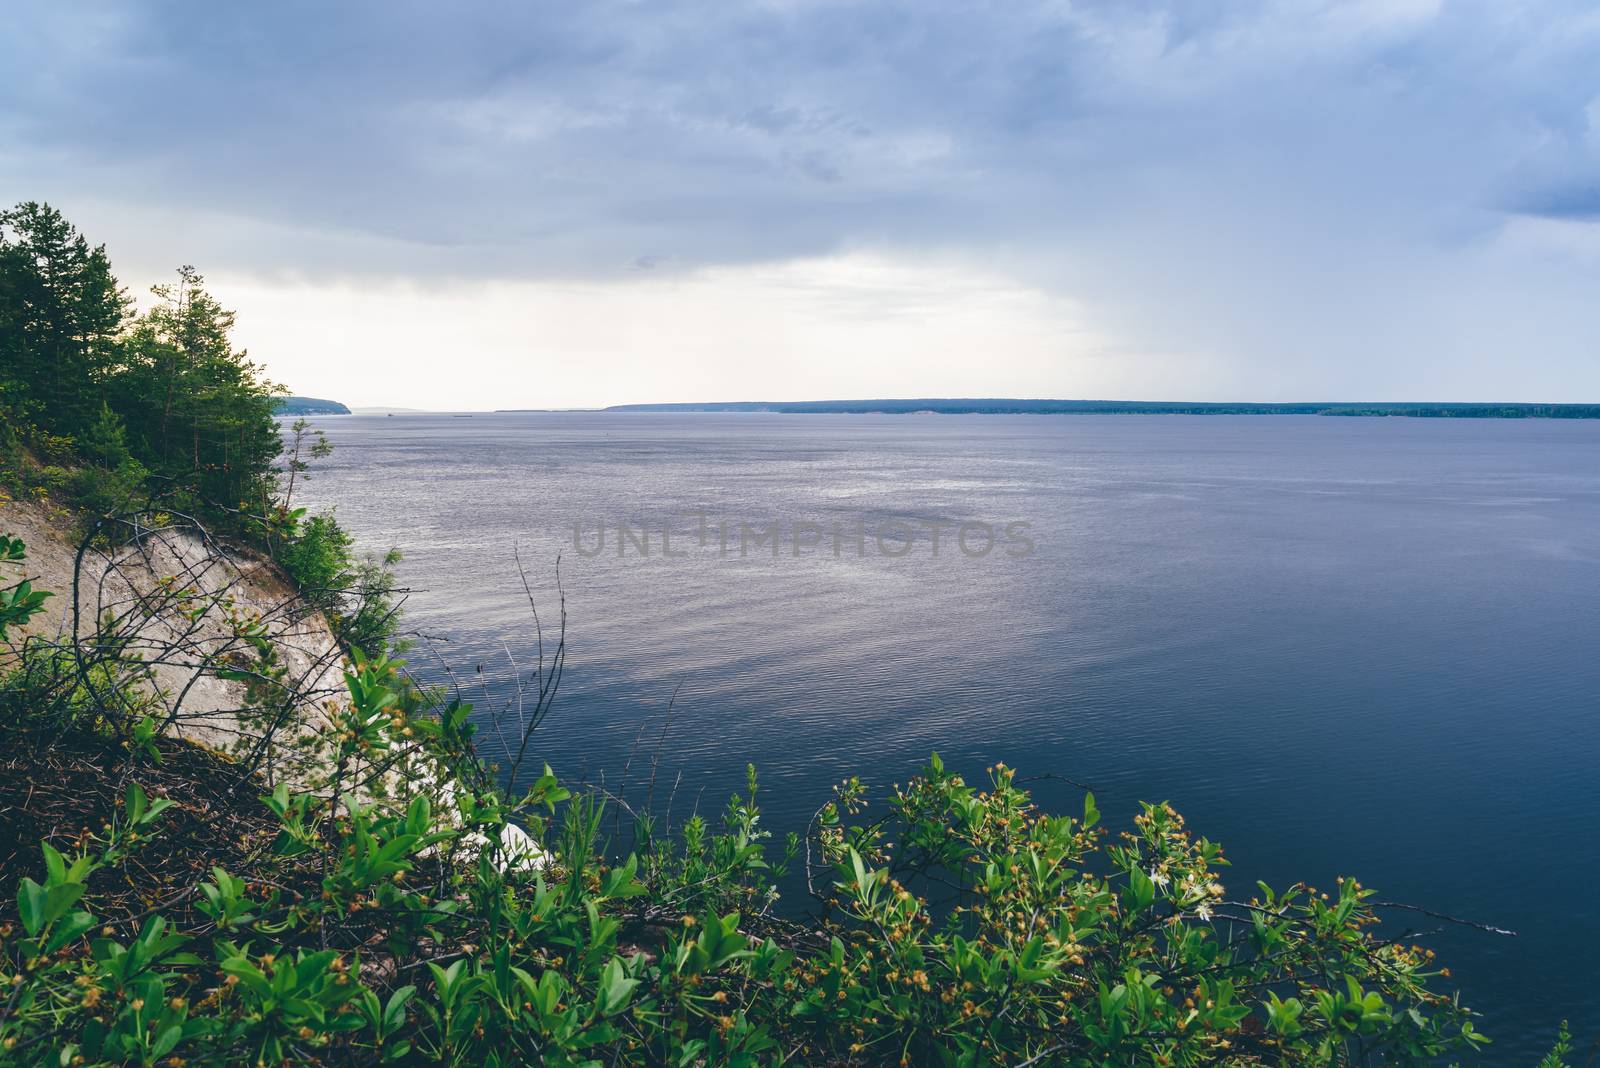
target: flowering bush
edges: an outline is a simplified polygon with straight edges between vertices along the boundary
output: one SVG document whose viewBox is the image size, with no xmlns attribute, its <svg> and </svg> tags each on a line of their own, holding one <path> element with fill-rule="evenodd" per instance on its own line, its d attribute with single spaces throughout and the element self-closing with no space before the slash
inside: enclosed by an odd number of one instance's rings
<svg viewBox="0 0 1600 1068">
<path fill-rule="evenodd" d="M 1168 805 L 1146 805 L 1129 832 L 1108 835 L 1089 796 L 1079 817 L 1041 814 L 1003 766 L 978 790 L 933 758 L 875 822 L 850 824 L 866 797 L 853 780 L 819 814 L 812 833 L 775 850 L 760 823 L 754 779 L 714 832 L 696 817 L 669 838 L 642 824 L 628 857 L 608 857 L 600 838 L 602 799 L 564 790 L 548 772 L 520 800 L 457 784 L 446 812 L 437 783 L 385 801 L 275 791 L 253 804 L 276 831 L 245 872 L 215 866 L 190 886 L 146 886 L 147 908 L 110 918 L 95 911 L 95 876 L 128 867 L 179 797 L 151 800 L 134 784 L 113 819 L 67 854 L 44 844 L 42 880 L 19 881 L 17 921 L 5 927 L 0 1043 L 13 1063 L 94 1063 L 805 1064 L 1418 1063 L 1481 1043 L 1466 1009 L 1427 986 L 1439 973 L 1426 952 L 1379 938 L 1367 890 L 1347 879 L 1327 894 L 1300 887 L 1233 900 L 1216 879 L 1220 847 L 1191 835 Z M 400 689 L 392 662 L 373 661 L 354 673 L 339 735 L 346 756 L 383 745 Z M 803 863 L 821 912 L 805 924 L 776 914 L 775 880 L 790 863 Z M 463 759 L 464 715 L 407 718 L 407 727 L 443 758 Z M 539 842 L 540 864 L 503 864 L 498 830 L 515 819 Z"/>
<path fill-rule="evenodd" d="M 316 741 L 319 777 L 268 788 L 228 756 L 152 735 L 134 744 L 51 722 L 49 755 L 78 745 L 85 756 L 29 783 L 30 806 L 58 805 L 31 871 L 0 871 L 0 885 L 15 887 L 16 913 L 0 926 L 0 1058 L 9 1064 L 896 1065 L 1123 1065 L 1427 1063 L 1483 1044 L 1467 1009 L 1429 985 L 1444 974 L 1427 951 L 1381 937 L 1369 891 L 1350 878 L 1323 893 L 1301 886 L 1231 897 L 1219 879 L 1221 847 L 1190 834 L 1171 806 L 1146 804 L 1125 832 L 1107 832 L 1091 794 L 1074 816 L 1039 812 L 1011 769 L 997 765 L 977 787 L 934 758 L 874 812 L 859 780 L 844 782 L 804 832 L 775 843 L 761 821 L 755 770 L 715 827 L 697 815 L 673 831 L 638 813 L 626 852 L 602 838 L 607 797 L 564 788 L 548 768 L 524 794 L 508 797 L 474 755 L 467 705 L 431 706 L 388 658 L 357 657 Z M 810 912 L 779 900 L 786 879 L 810 891 Z M 11 591 L 7 619 L 36 608 L 35 593 Z M 276 676 L 267 663 L 245 671 L 266 692 Z M 12 723 L 11 752 L 42 743 Z"/>
</svg>

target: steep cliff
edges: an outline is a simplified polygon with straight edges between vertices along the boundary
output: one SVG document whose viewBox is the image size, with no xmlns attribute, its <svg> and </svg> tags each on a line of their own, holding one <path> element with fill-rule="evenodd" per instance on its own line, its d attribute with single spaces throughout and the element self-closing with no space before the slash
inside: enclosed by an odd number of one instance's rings
<svg viewBox="0 0 1600 1068">
<path fill-rule="evenodd" d="M 344 694 L 344 657 L 324 615 L 306 606 L 276 563 L 251 549 L 217 540 L 198 525 L 176 517 L 157 515 L 108 529 L 85 545 L 79 518 L 45 501 L 9 501 L 0 506 L 0 530 L 26 542 L 27 560 L 0 577 L 4 582 L 25 576 L 52 595 L 42 613 L 12 634 L 13 649 L 0 648 L 0 668 L 15 660 L 22 640 L 53 646 L 69 655 L 74 648 L 99 649 L 116 640 L 126 657 L 143 666 L 129 675 L 150 703 L 143 711 L 155 717 L 166 733 L 239 754 L 248 750 L 251 739 L 274 725 L 260 722 L 264 713 L 277 720 L 276 729 L 289 733 L 324 722 L 323 703 Z M 260 658 L 265 650 L 282 671 L 266 704 Z"/>
</svg>

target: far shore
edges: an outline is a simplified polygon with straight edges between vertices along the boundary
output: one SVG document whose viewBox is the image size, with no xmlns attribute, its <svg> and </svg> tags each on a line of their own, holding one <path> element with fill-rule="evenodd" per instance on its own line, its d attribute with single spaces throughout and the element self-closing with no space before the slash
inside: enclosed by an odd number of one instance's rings
<svg viewBox="0 0 1600 1068">
<path fill-rule="evenodd" d="M 758 401 L 627 404 L 595 409 L 577 408 L 555 409 L 520 408 L 496 410 L 496 414 L 547 412 L 670 413 L 867 414 L 889 415 L 1002 414 L 1296 415 L 1311 416 L 1505 419 L 1600 419 L 1600 404 L 1557 404 L 1514 402 L 1380 402 L 1206 402 L 990 399 L 920 399 L 775 402 Z"/>
</svg>

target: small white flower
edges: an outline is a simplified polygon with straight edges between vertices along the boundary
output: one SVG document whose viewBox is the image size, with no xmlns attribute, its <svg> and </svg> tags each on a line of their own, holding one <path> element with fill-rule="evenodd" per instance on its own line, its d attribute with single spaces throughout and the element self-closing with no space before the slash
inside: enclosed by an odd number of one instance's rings
<svg viewBox="0 0 1600 1068">
<path fill-rule="evenodd" d="M 1208 904 L 1202 904 L 1197 907 L 1195 911 L 1198 918 L 1203 921 L 1209 922 L 1213 916 L 1213 912 L 1211 908 Z"/>
<path fill-rule="evenodd" d="M 1170 879 L 1167 874 L 1159 869 L 1152 869 L 1149 873 L 1149 877 L 1152 883 L 1158 887 L 1164 888 L 1169 885 Z"/>
</svg>

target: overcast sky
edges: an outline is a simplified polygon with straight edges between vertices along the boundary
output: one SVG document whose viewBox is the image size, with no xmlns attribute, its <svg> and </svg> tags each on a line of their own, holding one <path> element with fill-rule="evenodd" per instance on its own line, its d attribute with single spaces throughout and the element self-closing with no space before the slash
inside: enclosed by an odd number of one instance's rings
<svg viewBox="0 0 1600 1068">
<path fill-rule="evenodd" d="M 1600 9 L 1579 0 L 1284 2 L 848 2 L 186 3 L 27 1 L 9 4 L 0 38 L 0 198 L 51 200 L 108 250 L 125 284 L 139 293 L 180 263 L 195 263 L 238 317 L 238 340 L 294 391 L 362 404 L 460 408 L 587 406 L 640 401 L 942 396 L 1268 400 L 1600 400 Z"/>
</svg>

